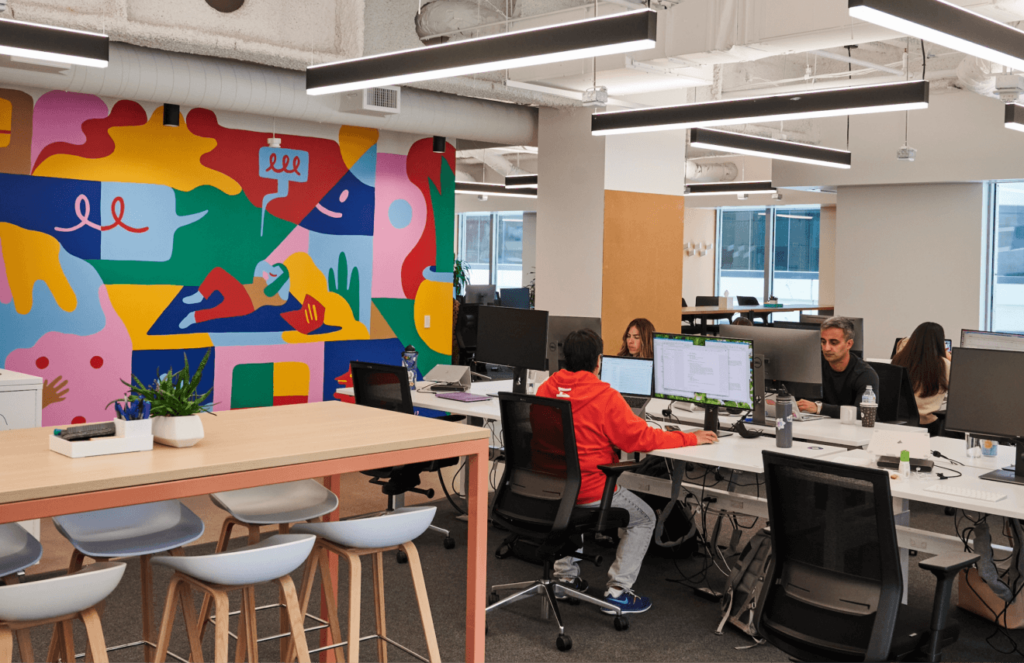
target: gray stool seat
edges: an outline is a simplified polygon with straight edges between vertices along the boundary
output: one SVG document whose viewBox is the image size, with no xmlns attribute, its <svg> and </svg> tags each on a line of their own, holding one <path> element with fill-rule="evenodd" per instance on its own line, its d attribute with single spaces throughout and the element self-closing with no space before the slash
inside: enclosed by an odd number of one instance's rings
<svg viewBox="0 0 1024 663">
<path fill-rule="evenodd" d="M 291 532 L 313 534 L 340 545 L 352 548 L 384 548 L 397 546 L 415 539 L 424 533 L 430 525 L 436 512 L 436 507 L 406 507 L 375 516 L 320 523 L 305 523 L 293 526 Z"/>
<path fill-rule="evenodd" d="M 108 558 L 150 555 L 170 550 L 187 544 L 201 537 L 204 531 L 203 521 L 186 507 L 176 500 L 171 500 L 54 517 L 53 521 L 59 531 L 84 555 L 95 558 Z"/>
<path fill-rule="evenodd" d="M 188 557 L 164 556 L 152 559 L 153 564 L 164 566 L 206 583 L 227 586 L 252 585 L 268 582 L 289 574 L 303 564 L 313 548 L 315 537 L 308 534 L 278 534 L 254 544 L 233 551 Z"/>
<path fill-rule="evenodd" d="M 261 525 L 273 525 L 303 521 L 318 517 L 335 510 L 339 503 L 338 496 L 313 479 L 297 481 L 238 490 L 215 493 L 209 495 L 215 504 L 242 523 Z"/>
<path fill-rule="evenodd" d="M 25 622 L 49 620 L 83 611 L 96 605 L 108 597 L 117 586 L 123 575 L 127 564 L 120 562 L 105 562 L 91 565 L 73 574 L 26 583 L 0 586 L 0 622 Z"/>
<path fill-rule="evenodd" d="M 38 540 L 17 523 L 0 524 L 0 578 L 17 573 L 37 563 L 42 556 L 42 547 Z"/>
</svg>

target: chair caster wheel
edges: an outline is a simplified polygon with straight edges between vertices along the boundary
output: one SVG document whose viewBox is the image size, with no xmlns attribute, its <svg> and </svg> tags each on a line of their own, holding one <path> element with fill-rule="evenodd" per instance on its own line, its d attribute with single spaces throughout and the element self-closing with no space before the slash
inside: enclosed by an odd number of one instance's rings
<svg viewBox="0 0 1024 663">
<path fill-rule="evenodd" d="M 951 507 L 945 507 L 944 510 L 944 514 L 947 516 L 954 516 L 956 511 L 955 508 Z"/>
<path fill-rule="evenodd" d="M 497 592 L 491 591 L 488 597 L 488 605 L 491 605 L 495 603 L 499 600 L 499 596 Z"/>
<path fill-rule="evenodd" d="M 396 557 L 398 563 L 403 564 L 408 563 L 408 557 L 407 553 L 403 550 L 398 550 Z"/>
<path fill-rule="evenodd" d="M 569 651 L 572 647 L 572 640 L 570 636 L 566 634 L 560 634 L 556 641 L 556 645 L 559 651 Z"/>
<path fill-rule="evenodd" d="M 443 545 L 445 549 L 454 549 L 455 545 L 455 540 L 450 535 L 443 540 Z"/>
<path fill-rule="evenodd" d="M 614 626 L 617 631 L 624 631 L 628 629 L 629 625 L 628 618 L 621 615 L 619 615 L 614 618 Z"/>
<path fill-rule="evenodd" d="M 574 597 L 567 597 L 567 602 L 569 605 L 576 606 L 580 604 L 580 600 Z"/>
</svg>

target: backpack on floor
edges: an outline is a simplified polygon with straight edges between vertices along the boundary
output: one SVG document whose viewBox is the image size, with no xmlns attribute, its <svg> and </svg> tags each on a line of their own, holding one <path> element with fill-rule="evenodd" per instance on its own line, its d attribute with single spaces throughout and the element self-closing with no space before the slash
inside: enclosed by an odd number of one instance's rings
<svg viewBox="0 0 1024 663">
<path fill-rule="evenodd" d="M 722 599 L 722 619 L 715 633 L 722 636 L 726 624 L 730 623 L 754 639 L 754 646 L 764 642 L 758 632 L 754 619 L 759 602 L 762 598 L 762 591 L 771 557 L 771 541 L 769 531 L 765 528 L 755 535 L 746 546 L 736 563 L 727 581 L 726 589 Z"/>
<path fill-rule="evenodd" d="M 692 516 L 692 512 L 688 505 L 678 501 L 678 493 L 670 498 L 637 491 L 636 495 L 645 502 L 654 510 L 657 522 L 648 553 L 661 557 L 675 559 L 687 559 L 697 552 L 698 546 L 697 529 Z M 650 456 L 633 472 L 637 474 L 671 480 L 671 476 L 666 466 L 663 458 Z"/>
</svg>

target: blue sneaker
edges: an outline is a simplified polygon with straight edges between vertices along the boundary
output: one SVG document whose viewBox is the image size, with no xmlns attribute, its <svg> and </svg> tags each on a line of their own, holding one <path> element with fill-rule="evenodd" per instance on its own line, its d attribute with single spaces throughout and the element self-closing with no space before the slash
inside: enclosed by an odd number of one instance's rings
<svg viewBox="0 0 1024 663">
<path fill-rule="evenodd" d="M 635 614 L 645 612 L 651 608 L 652 604 L 651 599 L 637 595 L 631 590 L 623 590 L 621 594 L 617 597 L 613 596 L 609 589 L 603 597 L 605 601 L 620 608 L 622 614 Z M 615 611 L 608 608 L 601 608 L 601 611 L 606 614 L 615 615 Z"/>
</svg>

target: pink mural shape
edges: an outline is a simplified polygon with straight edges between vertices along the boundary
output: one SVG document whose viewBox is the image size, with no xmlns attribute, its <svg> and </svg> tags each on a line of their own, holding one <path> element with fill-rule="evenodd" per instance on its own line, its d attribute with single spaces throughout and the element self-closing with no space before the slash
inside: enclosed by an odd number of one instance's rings
<svg viewBox="0 0 1024 663">
<path fill-rule="evenodd" d="M 66 424 L 112 420 L 114 416 L 113 409 L 105 410 L 109 402 L 122 396 L 126 390 L 120 379 L 130 380 L 132 347 L 130 337 L 125 326 L 112 307 L 105 287 L 99 287 L 98 297 L 106 322 L 101 332 L 87 336 L 80 336 L 58 332 L 48 332 L 32 347 L 12 351 L 6 360 L 6 367 L 12 370 L 42 377 L 49 385 L 60 384 L 59 391 L 68 390 L 63 395 L 64 400 L 46 405 L 42 412 L 42 425 L 47 426 L 58 426 Z M 44 399 L 48 389 L 44 385 Z M 97 420 L 96 413 L 102 413 Z"/>
<path fill-rule="evenodd" d="M 377 176 L 375 192 L 373 259 L 373 275 L 370 294 L 374 298 L 406 298 L 402 283 L 402 265 L 421 237 L 426 226 L 427 204 L 420 189 L 408 179 L 406 166 L 407 156 L 379 153 L 377 157 Z M 392 203 L 402 200 L 410 205 L 412 211 L 410 223 L 400 228 L 395 226 L 391 221 L 389 213 Z"/>
<path fill-rule="evenodd" d="M 242 364 L 297 362 L 305 364 L 309 369 L 308 402 L 322 402 L 323 395 L 324 343 L 309 343 L 307 344 L 293 344 L 254 346 L 217 346 L 215 357 L 213 402 L 215 402 L 214 411 L 225 411 L 230 409 L 232 396 L 232 379 L 235 367 Z"/>
<path fill-rule="evenodd" d="M 300 226 L 296 226 L 274 250 L 265 260 L 271 264 L 282 263 L 290 256 L 297 253 L 309 253 L 309 230 Z"/>
<path fill-rule="evenodd" d="M 87 140 L 81 126 L 87 120 L 107 117 L 109 110 L 106 104 L 97 96 L 59 91 L 51 91 L 42 95 L 36 103 L 33 114 L 31 154 L 31 163 L 34 165 L 38 156 L 45 147 L 53 143 L 64 142 L 75 145 L 82 145 Z"/>
</svg>

